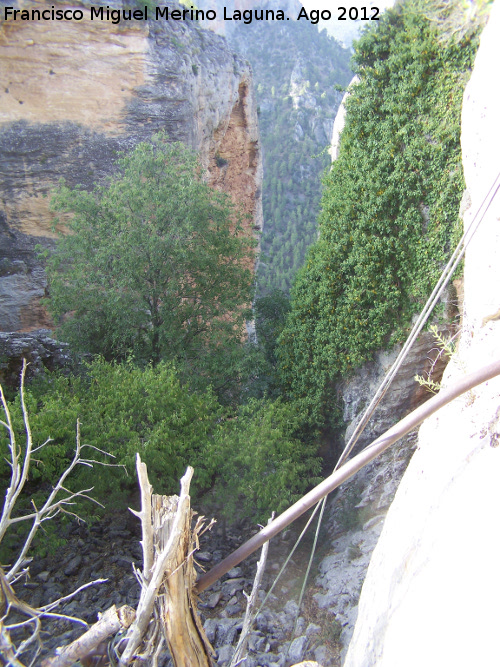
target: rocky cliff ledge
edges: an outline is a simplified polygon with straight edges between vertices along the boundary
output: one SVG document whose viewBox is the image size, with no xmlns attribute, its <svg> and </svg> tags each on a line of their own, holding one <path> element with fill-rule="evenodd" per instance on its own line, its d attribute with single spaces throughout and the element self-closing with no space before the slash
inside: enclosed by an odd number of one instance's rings
<svg viewBox="0 0 500 667">
<path fill-rule="evenodd" d="M 495 556 L 498 549 L 497 521 L 499 508 L 498 480 L 500 475 L 500 378 L 495 378 L 453 402 L 424 423 L 420 430 L 417 450 L 412 459 L 387 516 L 381 536 L 372 557 L 360 599 L 358 619 L 344 667 L 393 667 L 491 665 L 498 664 L 497 626 L 500 578 Z M 459 349 L 446 370 L 443 384 L 450 387 L 462 376 L 500 357 L 499 317 L 500 197 L 497 193 L 466 253 L 464 277 L 465 289 L 463 325 Z M 468 226 L 498 174 L 500 95 L 498 87 L 492 86 L 500 56 L 500 4 L 497 0 L 492 8 L 488 24 L 483 32 L 472 76 L 465 92 L 462 119 L 462 151 L 465 177 L 471 205 L 464 221 Z"/>
<path fill-rule="evenodd" d="M 5 21 L 0 24 L 0 248 L 0 331 L 27 331 L 51 325 L 40 302 L 45 292 L 45 276 L 34 249 L 37 242 L 49 247 L 54 241 L 53 216 L 49 210 L 50 196 L 61 176 L 72 186 L 89 187 L 113 171 L 117 152 L 129 150 L 160 130 L 166 130 L 172 141 L 182 141 L 199 151 L 210 183 L 227 192 L 249 215 L 249 228 L 262 227 L 261 194 L 262 170 L 256 111 L 249 64 L 231 51 L 223 39 L 189 21 L 123 21 L 115 25 L 108 21 L 91 21 L 88 8 L 82 7 L 84 18 L 80 21 Z"/>
</svg>

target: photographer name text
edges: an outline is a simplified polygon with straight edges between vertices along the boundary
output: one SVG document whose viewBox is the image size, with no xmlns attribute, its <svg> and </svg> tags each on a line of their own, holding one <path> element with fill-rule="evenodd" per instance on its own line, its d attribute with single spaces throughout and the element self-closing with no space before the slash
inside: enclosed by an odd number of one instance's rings
<svg viewBox="0 0 500 667">
<path fill-rule="evenodd" d="M 105 21 L 115 24 L 127 21 L 146 21 L 150 20 L 161 21 L 240 21 L 247 25 L 255 21 L 280 21 L 291 20 L 285 14 L 283 10 L 259 9 L 232 10 L 224 6 L 222 16 L 218 16 L 216 10 L 202 10 L 192 7 L 188 9 L 171 8 L 167 6 L 145 6 L 141 9 L 137 8 L 114 8 L 99 6 L 91 6 L 80 9 L 70 8 L 57 8 L 53 6 L 43 9 L 20 9 L 12 7 L 4 7 L 4 21 L 81 21 L 85 19 L 93 21 Z M 317 25 L 320 20 L 324 21 L 337 20 L 341 21 L 352 20 L 378 20 L 380 11 L 378 7 L 347 7 L 338 7 L 335 11 L 325 10 L 312 10 L 308 12 L 302 7 L 295 20 L 305 20 Z"/>
</svg>

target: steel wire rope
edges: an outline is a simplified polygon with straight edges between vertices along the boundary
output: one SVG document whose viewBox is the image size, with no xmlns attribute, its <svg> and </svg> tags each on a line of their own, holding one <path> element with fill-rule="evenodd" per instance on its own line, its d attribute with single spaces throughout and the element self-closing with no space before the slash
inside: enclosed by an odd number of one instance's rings
<svg viewBox="0 0 500 667">
<path fill-rule="evenodd" d="M 415 340 L 436 304 L 444 288 L 463 257 L 466 248 L 472 239 L 496 195 L 500 187 L 500 171 L 488 192 L 484 197 L 469 226 L 462 236 L 419 316 L 413 328 L 395 362 L 384 378 L 371 402 L 362 417 L 334 468 L 334 473 L 340 467 L 352 450 L 368 421 L 385 394 Z M 301 603 L 314 556 L 321 523 L 328 496 L 326 494 L 316 505 L 309 519 L 277 576 L 252 620 L 250 628 L 263 608 L 286 568 L 292 556 L 308 528 L 320 505 L 321 509 L 311 554 L 301 590 L 299 601 Z M 300 613 L 300 605 L 299 603 L 294 625 L 295 631 Z M 378 444 L 379 438 L 361 451 L 369 449 Z M 479 218 L 478 216 L 489 197 L 488 203 Z"/>
<path fill-rule="evenodd" d="M 500 171 L 488 192 L 483 199 L 470 224 L 460 239 L 446 266 L 443 270 L 433 290 L 405 342 L 396 360 L 383 379 L 368 407 L 363 414 L 335 466 L 334 471 L 338 469 L 348 457 L 377 407 L 387 392 L 394 378 L 434 308 L 443 291 L 464 255 L 466 248 L 472 239 L 496 195 L 500 186 Z M 319 532 L 328 496 L 325 496 L 316 507 L 321 504 L 321 509 L 316 530 L 315 537 L 300 593 L 294 625 L 286 655 L 288 654 L 292 639 L 297 627 L 302 602 L 316 549 Z M 488 198 L 489 202 L 480 217 L 478 217 Z"/>
<path fill-rule="evenodd" d="M 445 388 L 435 395 L 389 429 L 358 454 L 348 461 L 340 468 L 303 496 L 271 522 L 207 572 L 198 577 L 195 588 L 197 593 L 202 592 L 261 546 L 279 533 L 323 498 L 341 485 L 392 445 L 432 415 L 464 393 L 485 382 L 500 375 L 500 359 L 490 363 L 458 379 L 452 386 Z"/>
<path fill-rule="evenodd" d="M 316 506 L 316 510 L 321 504 L 321 509 L 319 515 L 313 544 L 306 571 L 302 585 L 297 605 L 298 607 L 295 618 L 294 624 L 285 656 L 285 664 L 297 628 L 300 611 L 309 575 L 316 550 L 319 533 L 322 522 L 325 506 L 325 497 Z"/>
<path fill-rule="evenodd" d="M 265 597 L 258 609 L 255 613 L 249 625 L 250 629 L 265 605 L 286 568 L 294 553 L 310 525 L 321 503 L 320 500 L 314 508 L 306 524 L 291 550 Z"/>
</svg>

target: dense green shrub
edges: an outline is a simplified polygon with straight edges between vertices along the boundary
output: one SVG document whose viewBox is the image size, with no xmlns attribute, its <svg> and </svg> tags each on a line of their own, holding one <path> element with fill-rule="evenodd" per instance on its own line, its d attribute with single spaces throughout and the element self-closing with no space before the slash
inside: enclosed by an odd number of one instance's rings
<svg viewBox="0 0 500 667">
<path fill-rule="evenodd" d="M 140 369 L 130 362 L 111 363 L 99 358 L 88 366 L 86 373 L 78 377 L 54 375 L 26 390 L 26 401 L 36 447 L 51 437 L 51 442 L 37 452 L 30 474 L 32 493 L 45 484 L 52 484 L 67 466 L 74 453 L 77 418 L 81 423 L 81 442 L 97 449 L 84 449 L 86 458 L 115 464 L 119 467 L 81 466 L 71 481 L 71 489 L 95 487 L 94 496 L 104 504 L 127 504 L 131 492 L 136 488 L 135 463 L 136 451 L 147 464 L 151 483 L 157 493 L 177 493 L 180 478 L 189 464 L 195 468 L 192 490 L 195 500 L 210 490 L 215 490 L 215 506 L 224 498 L 223 511 L 228 515 L 230 507 L 238 509 L 232 518 L 243 513 L 254 516 L 282 508 L 313 483 L 319 468 L 314 445 L 300 437 L 302 422 L 295 406 L 279 402 L 251 400 L 236 413 L 221 406 L 212 391 L 193 392 L 181 384 L 173 367 L 165 363 Z M 12 416 L 17 427 L 20 443 L 24 438 L 20 405 L 18 399 L 11 404 Z M 0 451 L 7 450 L 6 432 L 0 430 Z M 0 478 L 6 481 L 10 471 L 4 461 Z M 115 458 L 104 456 L 104 450 Z"/>
<path fill-rule="evenodd" d="M 254 310 L 256 321 L 256 330 L 259 343 L 265 352 L 265 356 L 269 363 L 274 366 L 276 364 L 275 351 L 277 340 L 284 326 L 288 312 L 290 311 L 290 304 L 289 297 L 281 290 L 276 289 L 267 295 L 256 299 L 254 306 Z"/>
<path fill-rule="evenodd" d="M 303 426 L 303 420 L 295 405 L 278 400 L 252 400 L 240 409 L 236 417 L 226 422 L 219 431 L 213 443 L 213 451 L 208 454 L 217 463 L 217 478 L 214 491 L 223 512 L 228 517 L 246 515 L 266 519 L 272 509 L 279 513 L 295 501 L 313 485 L 319 481 L 318 477 L 321 467 L 313 437 L 308 440 L 297 437 Z"/>
<path fill-rule="evenodd" d="M 354 68 L 360 80 L 349 97 L 339 157 L 325 177 L 319 240 L 311 249 L 292 289 L 292 309 L 277 350 L 284 387 L 319 421 L 325 418 L 333 402 L 332 390 L 334 382 L 370 357 L 373 351 L 400 338 L 413 315 L 421 309 L 461 232 L 458 213 L 463 187 L 460 157 L 460 114 L 463 91 L 475 53 L 476 41 L 467 35 L 460 41 L 441 42 L 430 21 L 411 3 L 386 12 L 377 26 L 367 30 L 355 47 Z"/>
<path fill-rule="evenodd" d="M 277 340 L 285 324 L 287 314 L 290 310 L 290 304 L 289 297 L 281 290 L 274 290 L 265 296 L 256 299 L 254 303 L 254 310 L 257 339 L 261 362 L 259 366 L 258 379 L 253 383 L 251 396 L 260 398 L 264 396 L 275 397 L 281 394 L 279 377 L 277 373 L 277 361 L 275 351 Z"/>
<path fill-rule="evenodd" d="M 88 368 L 87 374 L 79 377 L 55 375 L 27 392 L 27 403 L 32 430 L 38 445 L 51 437 L 53 441 L 37 453 L 38 464 L 31 471 L 33 480 L 52 482 L 65 469 L 74 452 L 77 418 L 81 423 L 81 442 L 113 455 L 111 459 L 92 449 L 86 450 L 86 457 L 123 466 L 112 468 L 96 465 L 92 468 L 81 467 L 76 475 L 74 484 L 94 486 L 101 501 L 114 494 L 119 501 L 135 486 L 135 455 L 137 451 L 148 465 L 152 484 L 159 493 L 177 493 L 179 480 L 188 464 L 196 468 L 195 489 L 208 488 L 212 484 L 213 467 L 203 453 L 222 415 L 222 409 L 211 390 L 201 393 L 191 392 L 181 384 L 173 367 L 164 363 L 140 369 L 129 363 L 109 363 L 98 357 Z M 17 400 L 13 409 L 17 423 L 21 423 L 19 403 Z"/>
</svg>

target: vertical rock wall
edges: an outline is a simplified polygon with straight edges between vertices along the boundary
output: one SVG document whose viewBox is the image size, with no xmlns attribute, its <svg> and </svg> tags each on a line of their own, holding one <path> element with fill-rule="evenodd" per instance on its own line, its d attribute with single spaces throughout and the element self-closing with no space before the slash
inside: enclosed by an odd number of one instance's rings
<svg viewBox="0 0 500 667">
<path fill-rule="evenodd" d="M 415 450 L 417 434 L 413 432 L 401 440 L 342 486 L 329 501 L 327 513 L 327 533 L 331 541 L 328 555 L 321 561 L 316 582 L 319 591 L 314 597 L 320 608 L 328 610 L 340 626 L 340 640 L 345 654 L 355 626 L 361 589 L 373 551 L 381 533 L 386 514 L 394 498 L 396 491 Z M 426 377 L 439 351 L 432 332 L 423 332 L 412 347 L 388 392 L 376 410 L 354 449 L 355 454 L 432 395 L 414 380 L 416 374 Z M 388 351 L 380 351 L 371 362 L 365 364 L 338 389 L 343 401 L 343 419 L 348 424 L 344 438 L 347 442 L 385 375 L 394 363 L 402 346 L 398 346 Z M 438 383 L 448 359 L 444 354 L 434 364 L 431 377 Z M 442 336 L 449 338 L 453 330 L 452 325 L 442 328 Z"/>
<path fill-rule="evenodd" d="M 332 616 L 332 621 L 338 624 L 343 657 L 345 657 L 358 615 L 358 604 L 363 583 L 373 551 L 382 531 L 386 514 L 394 498 L 397 489 L 416 447 L 417 433 L 412 432 L 342 486 L 328 502 L 326 529 L 330 541 L 329 554 L 319 563 L 319 573 L 315 581 L 318 591 L 314 596 L 319 607 L 328 611 Z M 423 331 L 414 343 L 385 396 L 381 401 L 360 437 L 353 453 L 357 453 L 403 417 L 430 398 L 432 394 L 415 380 L 416 374 L 440 383 L 449 356 L 441 352 L 431 331 Z M 344 437 L 346 444 L 384 378 L 396 360 L 402 346 L 397 344 L 392 349 L 379 351 L 370 362 L 364 364 L 346 380 L 339 384 L 337 391 L 343 402 L 343 420 L 347 426 Z M 455 288 L 451 287 L 443 298 L 445 322 L 439 324 L 440 335 L 446 340 L 456 334 L 460 299 Z M 333 162 L 338 158 L 345 121 L 345 101 L 350 94 L 347 90 L 334 122 L 330 151 Z M 349 86 L 356 85 L 358 78 L 354 77 Z"/>
<path fill-rule="evenodd" d="M 88 188 L 112 172 L 118 152 L 129 150 L 162 129 L 173 140 L 182 141 L 199 151 L 210 182 L 230 194 L 249 216 L 249 230 L 262 224 L 261 193 L 262 172 L 256 110 L 249 64 L 231 51 L 223 39 L 188 21 L 131 21 L 118 23 L 90 21 L 89 9 L 83 7 L 83 21 L 4 21 L 0 26 L 0 242 L 0 331 L 27 331 L 51 324 L 40 302 L 46 287 L 45 275 L 34 248 L 37 243 L 50 247 L 56 235 L 49 206 L 50 196 L 62 176 L 72 186 Z"/>
<path fill-rule="evenodd" d="M 417 448 L 387 516 L 381 536 L 372 557 L 361 595 L 358 619 L 344 667 L 396 667 L 498 665 L 498 600 L 500 596 L 500 578 L 497 566 L 500 460 L 500 377 L 475 389 L 446 407 L 421 426 Z M 500 357 L 499 283 L 500 231 L 500 197 L 498 193 L 467 250 L 465 265 L 465 291 L 463 328 L 458 352 L 448 366 L 443 383 L 450 386 L 461 376 Z M 500 94 L 495 84 L 500 53 L 500 2 L 493 4 L 488 24 L 483 32 L 472 76 L 465 92 L 462 121 L 462 139 L 464 170 L 471 206 L 466 214 L 465 225 L 469 225 L 499 171 L 500 137 Z"/>
</svg>

